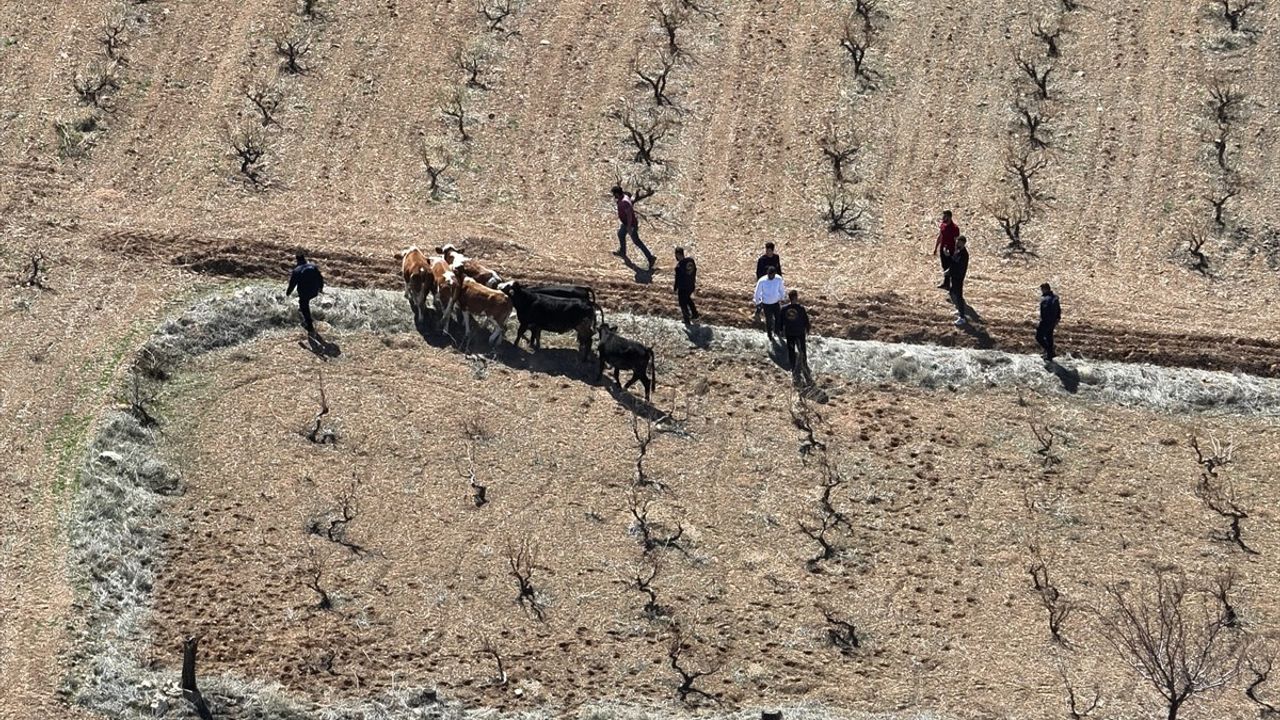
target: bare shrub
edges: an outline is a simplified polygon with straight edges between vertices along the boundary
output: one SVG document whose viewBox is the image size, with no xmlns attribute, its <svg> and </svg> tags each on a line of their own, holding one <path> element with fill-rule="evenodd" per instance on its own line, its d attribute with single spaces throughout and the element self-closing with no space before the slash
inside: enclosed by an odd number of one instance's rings
<svg viewBox="0 0 1280 720">
<path fill-rule="evenodd" d="M 1035 25 L 1032 29 L 1032 32 L 1035 37 L 1045 43 L 1048 57 L 1053 58 L 1059 58 L 1060 52 L 1058 42 L 1062 32 L 1061 26 L 1052 22 L 1047 22 L 1043 19 L 1037 19 Z"/>
<path fill-rule="evenodd" d="M 322 611 L 333 609 L 334 605 L 331 595 L 322 584 L 327 564 L 324 557 L 308 542 L 299 569 L 304 585 L 315 593 L 318 599 L 315 608 Z"/>
<path fill-rule="evenodd" d="M 628 509 L 635 522 L 631 530 L 638 535 L 645 556 L 659 549 L 675 549 L 687 554 L 687 550 L 680 542 L 684 532 L 683 526 L 677 521 L 675 531 L 663 533 L 665 527 L 649 519 L 649 512 L 652 500 L 633 489 L 628 490 Z"/>
<path fill-rule="evenodd" d="M 359 515 L 358 499 L 359 480 L 353 477 L 340 491 L 334 500 L 332 507 L 309 519 L 306 528 L 308 533 L 343 547 L 358 556 L 368 552 L 363 546 L 348 539 L 347 534 L 350 525 Z"/>
<path fill-rule="evenodd" d="M 123 52 L 129 43 L 128 32 L 128 16 L 123 10 L 114 10 L 107 16 L 99 32 L 98 39 L 108 59 L 123 65 L 128 64 Z"/>
<path fill-rule="evenodd" d="M 483 90 L 489 89 L 487 84 L 480 77 L 488 65 L 491 59 L 489 52 L 481 47 L 474 45 L 470 46 L 458 46 L 453 55 L 453 60 L 456 67 L 465 73 L 467 87 L 472 89 Z"/>
<path fill-rule="evenodd" d="M 1066 599 L 1051 581 L 1045 563 L 1037 562 L 1028 568 L 1033 580 L 1033 587 L 1047 613 L 1048 624 L 1053 640 L 1061 644 L 1066 644 L 1061 632 L 1063 625 L 1074 609 L 1072 603 Z"/>
<path fill-rule="evenodd" d="M 483 17 L 489 31 L 499 33 L 506 33 L 511 32 L 505 24 L 514 14 L 518 9 L 518 0 L 479 0 L 476 11 Z"/>
<path fill-rule="evenodd" d="M 647 417 L 642 419 L 638 413 L 633 411 L 631 418 L 631 427 L 636 449 L 636 457 L 634 463 L 633 487 L 650 487 L 660 490 L 666 489 L 664 485 L 650 476 L 647 472 L 644 465 L 650 446 L 654 439 L 654 429 L 652 420 Z"/>
<path fill-rule="evenodd" d="M 1024 226 L 1030 219 L 1030 211 L 1022 202 L 1010 201 L 992 211 L 992 216 L 997 222 L 1005 234 L 1008 243 L 1003 249 L 1004 255 L 1035 255 L 1026 245 L 1022 234 Z"/>
<path fill-rule="evenodd" d="M 527 538 L 521 538 L 518 544 L 508 541 L 504 555 L 508 563 L 509 573 L 516 582 L 518 590 L 516 601 L 525 612 L 532 615 L 539 621 L 543 621 L 545 608 L 533 583 L 532 577 L 535 570 L 539 568 L 537 549 Z"/>
<path fill-rule="evenodd" d="M 1019 52 L 1014 55 L 1018 66 L 1032 83 L 1036 89 L 1037 95 L 1041 100 L 1049 100 L 1049 81 L 1053 68 L 1051 64 L 1042 60 L 1028 57 Z"/>
<path fill-rule="evenodd" d="M 1037 442 L 1038 446 L 1035 452 L 1040 457 L 1042 466 L 1047 469 L 1057 464 L 1062 460 L 1052 451 L 1057 437 L 1049 426 L 1039 426 L 1030 422 L 1030 428 Z"/>
<path fill-rule="evenodd" d="M 1231 31 L 1238 32 L 1241 28 L 1241 22 L 1247 12 L 1253 8 L 1261 5 L 1260 0 L 1215 0 L 1220 9 L 1222 17 L 1228 24 Z"/>
<path fill-rule="evenodd" d="M 1236 574 L 1233 569 L 1229 568 L 1215 577 L 1209 591 L 1212 596 L 1217 600 L 1220 606 L 1220 621 L 1226 628 L 1238 628 L 1240 624 L 1240 619 L 1233 602 L 1231 595 L 1235 587 Z"/>
<path fill-rule="evenodd" d="M 296 30 L 288 34 L 279 36 L 274 39 L 277 54 L 281 59 L 281 67 L 286 73 L 301 75 L 309 71 L 307 58 L 311 51 L 312 35 L 306 30 Z"/>
<path fill-rule="evenodd" d="M 309 20 L 321 19 L 324 15 L 322 8 L 323 0 L 299 0 L 298 5 L 298 11 L 300 16 Z"/>
<path fill-rule="evenodd" d="M 453 155 L 450 149 L 442 143 L 434 143 L 432 144 L 423 144 L 419 149 L 419 154 L 428 178 L 430 198 L 436 201 L 442 197 L 449 181 L 445 174 L 450 168 L 453 161 Z"/>
<path fill-rule="evenodd" d="M 479 483 L 477 477 L 475 458 L 476 445 L 478 441 L 472 437 L 468 437 L 464 446 L 465 462 L 465 468 L 459 471 L 463 478 L 467 480 L 473 494 L 473 502 L 476 508 L 482 507 L 489 502 L 487 495 L 487 486 Z"/>
<path fill-rule="evenodd" d="M 115 61 L 106 63 L 93 61 L 75 74 L 72 83 L 73 88 L 81 102 L 107 112 L 113 107 L 109 97 L 121 88 L 121 82 L 118 73 L 118 65 Z"/>
<path fill-rule="evenodd" d="M 268 141 L 262 127 L 256 122 L 252 124 L 246 124 L 229 131 L 227 140 L 233 157 L 237 164 L 239 174 L 256 188 L 262 189 L 267 185 L 266 172 L 268 168 Z"/>
<path fill-rule="evenodd" d="M 1211 118 L 1220 126 L 1226 126 L 1239 119 L 1244 97 L 1238 88 L 1222 81 L 1215 81 L 1210 88 L 1210 97 L 1208 102 Z"/>
<path fill-rule="evenodd" d="M 337 440 L 336 433 L 331 429 L 322 427 L 325 416 L 329 414 L 330 408 L 327 402 L 327 396 L 322 372 L 317 379 L 319 402 L 319 406 L 311 427 L 304 435 L 309 441 L 315 444 L 336 444 Z"/>
<path fill-rule="evenodd" d="M 493 683 L 495 686 L 502 687 L 508 685 L 509 679 L 504 660 L 498 648 L 491 638 L 486 635 L 482 637 L 481 644 L 481 653 L 494 661 L 496 668 L 496 672 Z"/>
<path fill-rule="evenodd" d="M 459 87 L 445 92 L 440 101 L 439 110 L 444 117 L 449 119 L 458 131 L 461 142 L 469 142 L 471 138 L 466 129 L 469 122 L 467 103 L 467 95 L 464 88 Z"/>
<path fill-rule="evenodd" d="M 833 123 L 824 136 L 819 139 L 819 147 L 831 165 L 834 181 L 838 183 L 843 183 L 851 179 L 847 174 L 848 170 L 847 165 L 851 164 L 861 149 L 860 143 L 852 133 L 841 129 L 838 125 Z"/>
<path fill-rule="evenodd" d="M 1272 718 L 1280 718 L 1280 707 L 1270 701 L 1262 699 L 1260 690 L 1269 680 L 1276 656 L 1276 650 L 1271 643 L 1260 644 L 1249 653 L 1245 663 L 1249 673 L 1249 678 L 1245 693 L 1246 697 L 1259 708 L 1260 717 L 1264 720 Z"/>
<path fill-rule="evenodd" d="M 1213 209 L 1213 221 L 1215 225 L 1219 230 L 1223 230 L 1227 228 L 1226 213 L 1226 206 L 1229 201 L 1240 193 L 1240 189 L 1233 187 L 1225 187 L 1214 193 L 1209 195 L 1207 199 Z"/>
<path fill-rule="evenodd" d="M 843 24 L 841 36 L 839 42 L 841 47 L 845 49 L 852 63 L 854 76 L 864 81 L 871 82 L 872 78 L 866 66 L 866 55 L 872 44 L 872 33 L 864 28 L 864 25 L 854 18 L 846 18 Z"/>
<path fill-rule="evenodd" d="M 667 654 L 669 665 L 680 677 L 680 684 L 676 690 L 677 698 L 683 702 L 687 702 L 690 695 L 698 695 L 713 701 L 714 696 L 694 686 L 698 679 L 714 673 L 717 669 L 698 670 L 687 666 L 684 655 L 693 648 L 686 638 L 683 630 L 678 624 L 673 627 L 667 648 Z"/>
<path fill-rule="evenodd" d="M 1157 574 L 1153 598 L 1138 598 L 1121 586 L 1108 586 L 1113 608 L 1101 618 L 1106 638 L 1121 658 L 1163 699 L 1169 720 L 1176 720 L 1183 706 L 1199 695 L 1222 687 L 1239 673 L 1245 641 L 1240 635 L 1222 624 L 1220 615 L 1190 592 L 1185 579 Z"/>
<path fill-rule="evenodd" d="M 21 286 L 32 287 L 42 290 L 52 290 L 47 284 L 47 259 L 43 252 L 37 250 L 30 253 L 25 277 L 20 280 Z"/>
<path fill-rule="evenodd" d="M 839 524 L 838 518 L 826 513 L 818 513 L 818 524 L 810 526 L 803 521 L 798 521 L 797 524 L 802 534 L 814 541 L 819 547 L 818 553 L 806 561 L 806 568 L 811 572 L 816 572 L 822 562 L 836 558 L 840 552 L 829 535 Z"/>
<path fill-rule="evenodd" d="M 1242 522 L 1249 518 L 1249 514 L 1238 504 L 1232 486 L 1222 481 L 1216 473 L 1203 472 L 1195 490 L 1196 494 L 1204 503 L 1206 507 L 1228 521 L 1228 530 L 1212 534 L 1212 538 L 1234 544 L 1247 554 L 1254 555 L 1260 554 L 1244 542 L 1242 536 Z"/>
<path fill-rule="evenodd" d="M 649 7 L 653 16 L 658 23 L 666 39 L 666 51 L 673 56 L 679 56 L 682 52 L 678 38 L 678 32 L 689 20 L 690 6 L 681 0 L 651 0 Z"/>
<path fill-rule="evenodd" d="M 1005 169 L 1007 176 L 1016 181 L 1026 207 L 1031 208 L 1048 203 L 1052 198 L 1037 187 L 1034 181 L 1041 171 L 1047 167 L 1048 162 L 1044 155 L 1037 152 L 1031 147 L 1018 152 L 1012 153 L 1006 161 Z"/>
<path fill-rule="evenodd" d="M 854 10 L 857 16 L 862 19 L 864 31 L 869 35 L 874 32 L 873 17 L 877 11 L 879 4 L 879 0 L 855 0 Z"/>
<path fill-rule="evenodd" d="M 1206 276 L 1210 276 L 1210 265 L 1207 257 L 1202 248 L 1207 239 L 1203 232 L 1189 231 L 1184 238 L 1186 245 L 1186 251 L 1189 258 L 1187 262 L 1188 267 L 1192 270 Z"/>
<path fill-rule="evenodd" d="M 1077 689 L 1070 679 L 1065 666 L 1059 664 L 1060 677 L 1064 686 L 1067 717 L 1073 720 L 1085 720 L 1101 707 L 1102 701 L 1101 691 L 1096 685 L 1092 689 L 1092 699 L 1086 704 L 1082 695 L 1077 695 Z"/>
<path fill-rule="evenodd" d="M 828 192 L 824 200 L 823 210 L 821 216 L 830 233 L 839 233 L 851 238 L 859 236 L 864 230 L 860 223 L 866 211 L 861 207 L 843 190 L 837 187 Z"/>
<path fill-rule="evenodd" d="M 658 595 L 653 583 L 660 571 L 660 563 L 656 558 L 641 565 L 635 572 L 629 583 L 630 588 L 642 593 L 648 598 L 642 610 L 646 617 L 652 620 L 662 617 L 669 612 L 659 603 Z"/>
<path fill-rule="evenodd" d="M 1042 133 L 1044 124 L 1047 120 L 1047 114 L 1042 107 L 1034 107 L 1020 99 L 1015 106 L 1019 122 L 1026 135 L 1027 143 L 1034 148 L 1043 149 L 1048 147 L 1048 142 Z"/>
<path fill-rule="evenodd" d="M 284 100 L 283 92 L 273 83 L 264 79 L 257 79 L 247 83 L 242 90 L 242 94 L 253 106 L 255 110 L 259 115 L 262 126 L 280 125 L 275 115 L 279 110 Z"/>
<path fill-rule="evenodd" d="M 838 650 L 842 655 L 851 656 L 855 655 L 860 648 L 862 644 L 857 627 L 852 622 L 842 619 L 831 609 L 819 603 L 818 608 L 828 625 L 826 634 L 828 642 Z"/>
<path fill-rule="evenodd" d="M 160 393 L 160 389 L 158 385 L 148 380 L 145 375 L 136 367 L 132 367 L 121 398 L 126 411 L 135 418 L 142 427 L 149 428 L 157 426 L 159 422 L 152 413 L 150 409 L 157 399 Z"/>
<path fill-rule="evenodd" d="M 642 163 L 651 168 L 656 161 L 654 155 L 657 146 L 673 129 L 674 121 L 666 114 L 658 110 L 646 112 L 639 112 L 628 102 L 621 107 L 610 112 L 609 117 L 618 121 L 627 133 L 627 139 L 635 149 L 633 162 Z"/>
<path fill-rule="evenodd" d="M 104 129 L 99 117 L 95 114 L 89 114 L 78 119 L 72 120 L 60 120 L 54 123 L 54 128 L 57 135 L 59 152 L 60 156 L 68 158 L 85 157 L 93 146 L 99 133 Z"/>
<path fill-rule="evenodd" d="M 1229 126 L 1225 125 L 1219 125 L 1217 134 L 1210 138 L 1209 142 L 1213 145 L 1218 166 L 1224 171 L 1230 170 L 1227 163 L 1227 153 L 1229 141 Z"/>
<path fill-rule="evenodd" d="M 632 62 L 632 70 L 636 75 L 651 91 L 656 106 L 667 106 L 674 105 L 667 94 L 667 87 L 670 76 L 677 64 L 677 56 L 668 49 L 664 49 L 656 53 L 656 62 L 650 65 L 641 64 L 639 57 Z"/>
</svg>

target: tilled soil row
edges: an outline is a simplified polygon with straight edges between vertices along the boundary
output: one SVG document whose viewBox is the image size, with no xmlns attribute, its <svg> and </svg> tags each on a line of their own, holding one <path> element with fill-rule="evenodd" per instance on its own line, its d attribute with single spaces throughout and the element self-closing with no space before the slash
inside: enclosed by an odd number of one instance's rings
<svg viewBox="0 0 1280 720">
<path fill-rule="evenodd" d="M 951 325 L 951 315 L 913 306 L 903 296 L 891 292 L 836 300 L 819 294 L 805 297 L 818 334 L 848 339 L 998 349 L 1009 352 L 1038 353 L 1032 323 L 992 320 L 972 326 L 967 333 Z M 1157 333 L 1096 325 L 1063 327 L 1056 336 L 1060 349 L 1097 359 L 1248 373 L 1268 377 L 1280 376 L 1280 343 L 1254 338 L 1238 338 L 1190 333 Z M 229 277 L 281 280 L 287 276 L 295 246 L 275 241 L 233 241 L 133 231 L 104 234 L 100 242 L 105 249 L 164 261 L 198 273 Z M 604 309 L 678 318 L 678 309 L 666 276 L 637 271 L 634 281 L 605 276 L 596 270 L 570 271 L 513 244 L 485 238 L 469 238 L 464 246 L 468 253 L 492 261 L 498 268 L 521 267 L 517 280 L 591 285 Z M 385 257 L 325 249 L 322 266 L 330 284 L 359 288 L 398 289 L 401 285 L 398 263 L 390 250 Z M 751 307 L 741 291 L 731 293 L 716 287 L 702 287 L 694 297 L 705 322 L 736 327 L 753 326 Z"/>
</svg>

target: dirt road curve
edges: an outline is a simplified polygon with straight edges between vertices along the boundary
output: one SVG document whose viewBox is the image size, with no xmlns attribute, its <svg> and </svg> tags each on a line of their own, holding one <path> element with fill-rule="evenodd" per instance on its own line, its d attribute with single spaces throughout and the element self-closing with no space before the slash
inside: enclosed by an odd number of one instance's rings
<svg viewBox="0 0 1280 720">
<path fill-rule="evenodd" d="M 949 315 L 913 306 L 908 298 L 892 292 L 871 296 L 854 296 L 836 300 L 822 295 L 805 298 L 820 334 L 853 339 L 998 349 L 1014 352 L 1037 352 L 1032 323 L 984 322 L 966 332 L 952 326 Z M 1196 334 L 1139 332 L 1101 324 L 1084 327 L 1069 322 L 1057 334 L 1061 349 L 1093 358 L 1239 372 L 1271 377 L 1280 376 L 1280 343 L 1259 339 Z M 106 249 L 174 264 L 202 274 L 283 281 L 294 247 L 273 241 L 222 241 L 185 236 L 124 231 L 105 234 L 99 242 Z M 480 237 L 466 241 L 468 253 L 493 259 L 499 267 L 521 267 L 519 278 L 537 282 L 568 282 L 592 285 L 606 309 L 673 317 L 678 313 L 664 273 L 649 279 L 648 273 L 637 271 L 635 280 L 566 271 L 518 246 Z M 399 289 L 401 284 L 395 257 L 325 250 L 324 269 L 330 284 L 366 288 Z M 718 288 L 703 288 L 696 299 L 706 322 L 741 327 L 751 326 L 751 310 L 740 292 L 730 293 Z"/>
</svg>

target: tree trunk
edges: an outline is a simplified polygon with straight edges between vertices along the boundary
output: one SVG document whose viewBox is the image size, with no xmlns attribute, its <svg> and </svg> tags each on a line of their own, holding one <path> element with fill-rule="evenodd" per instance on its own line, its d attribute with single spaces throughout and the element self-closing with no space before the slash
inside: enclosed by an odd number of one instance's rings
<svg viewBox="0 0 1280 720">
<path fill-rule="evenodd" d="M 213 720 L 213 715 L 198 688 L 196 682 L 196 664 L 198 637 L 191 637 L 183 642 L 183 661 L 181 679 L 181 686 L 184 696 L 193 706 L 198 716 L 203 720 Z"/>
</svg>

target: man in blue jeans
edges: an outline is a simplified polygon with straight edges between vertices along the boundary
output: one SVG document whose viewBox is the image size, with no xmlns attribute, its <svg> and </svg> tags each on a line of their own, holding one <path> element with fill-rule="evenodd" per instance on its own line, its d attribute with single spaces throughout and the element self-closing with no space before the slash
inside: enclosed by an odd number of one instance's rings
<svg viewBox="0 0 1280 720">
<path fill-rule="evenodd" d="M 617 234 L 619 242 L 619 248 L 616 254 L 626 258 L 626 239 L 629 234 L 636 247 L 646 256 L 649 269 L 652 270 L 656 261 L 655 257 L 641 240 L 638 231 L 638 220 L 634 208 L 634 201 L 631 195 L 627 193 L 619 186 L 614 186 L 611 191 L 617 205 L 617 212 L 620 224 Z"/>
<path fill-rule="evenodd" d="M 297 288 L 299 301 L 299 308 L 304 327 L 310 335 L 315 333 L 314 326 L 310 310 L 310 301 L 323 292 L 324 280 L 320 271 L 314 263 L 308 262 L 304 254 L 298 253 L 296 257 L 296 265 L 290 275 L 289 281 L 286 292 L 286 298 Z"/>
<path fill-rule="evenodd" d="M 1061 318 L 1061 309 L 1059 299 L 1049 284 L 1041 284 L 1041 297 L 1039 305 L 1039 321 L 1036 332 L 1036 340 L 1043 350 L 1043 355 L 1046 365 L 1051 365 L 1056 357 L 1054 338 L 1054 332 Z"/>
</svg>

